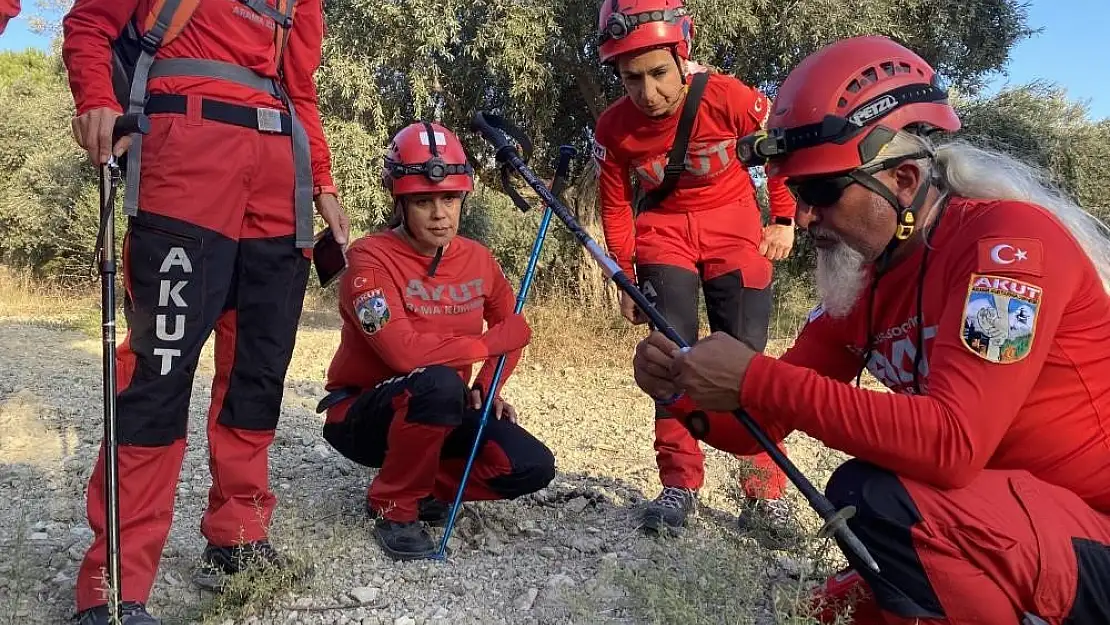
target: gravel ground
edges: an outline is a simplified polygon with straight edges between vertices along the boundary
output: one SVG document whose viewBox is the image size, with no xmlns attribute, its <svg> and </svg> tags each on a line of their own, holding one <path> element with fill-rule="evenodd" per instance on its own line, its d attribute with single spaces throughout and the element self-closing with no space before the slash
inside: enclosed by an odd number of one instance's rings
<svg viewBox="0 0 1110 625">
<path fill-rule="evenodd" d="M 610 367 L 550 367 L 556 359 L 527 356 L 503 393 L 519 410 L 522 422 L 556 452 L 559 474 L 548 489 L 516 501 L 467 504 L 451 541 L 452 553 L 446 562 L 393 563 L 381 554 L 363 514 L 364 491 L 374 473 L 339 456 L 320 437 L 321 416 L 312 411 L 322 392 L 323 373 L 338 337 L 327 314 L 306 314 L 287 384 L 282 416 L 271 458 L 271 479 L 279 499 L 272 539 L 286 553 L 312 565 L 313 575 L 298 583 L 272 575 L 216 596 L 198 590 L 189 579 L 204 544 L 198 529 L 209 485 L 203 424 L 211 386 L 211 344 L 205 349 L 195 381 L 188 449 L 177 490 L 177 509 L 149 607 L 169 623 L 261 624 L 272 623 L 422 625 L 436 623 L 810 623 L 789 613 L 812 566 L 836 566 L 827 544 L 803 537 L 789 550 L 773 551 L 734 530 L 736 460 L 707 448 L 707 477 L 700 514 L 680 536 L 648 538 L 636 530 L 638 506 L 657 493 L 650 402 L 634 387 L 628 370 Z M 79 561 L 92 538 L 84 517 L 84 492 L 102 430 L 100 344 L 94 328 L 0 316 L 0 501 L 0 623 L 65 623 L 73 614 L 73 583 Z M 799 436 L 788 441 L 791 454 L 820 486 L 831 468 L 828 451 Z M 811 528 L 817 517 L 806 510 L 798 513 L 798 523 Z"/>
</svg>

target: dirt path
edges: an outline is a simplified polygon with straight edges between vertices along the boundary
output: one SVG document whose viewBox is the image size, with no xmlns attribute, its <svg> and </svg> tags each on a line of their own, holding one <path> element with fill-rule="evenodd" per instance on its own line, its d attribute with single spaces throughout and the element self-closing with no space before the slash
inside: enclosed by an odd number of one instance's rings
<svg viewBox="0 0 1110 625">
<path fill-rule="evenodd" d="M 658 491 L 652 440 L 651 403 L 634 386 L 627 370 L 609 367 L 550 367 L 527 355 L 503 394 L 518 407 L 522 423 L 555 451 L 560 474 L 550 488 L 517 501 L 467 505 L 451 544 L 454 552 L 446 563 L 396 564 L 384 558 L 372 540 L 363 513 L 364 492 L 373 473 L 336 455 L 320 436 L 321 417 L 312 411 L 321 394 L 324 370 L 338 339 L 326 316 L 306 315 L 286 387 L 282 417 L 271 457 L 271 480 L 280 499 L 272 538 L 280 548 L 313 564 L 315 574 L 304 584 L 268 578 L 219 598 L 199 592 L 188 579 L 204 544 L 197 528 L 209 486 L 203 425 L 211 384 L 211 344 L 206 348 L 195 380 L 188 450 L 178 486 L 175 518 L 150 606 L 169 623 L 261 624 L 266 623 L 663 623 L 809 623 L 786 615 L 800 588 L 792 577 L 811 562 L 831 559 L 827 545 L 803 539 L 788 551 L 770 551 L 734 530 L 736 460 L 709 449 L 702 513 L 683 535 L 668 539 L 647 538 L 635 530 L 637 505 Z M 61 324 L 8 317 L 0 319 L 0 499 L 0 623 L 64 623 L 73 613 L 73 579 L 91 537 L 84 518 L 84 491 L 102 430 L 100 345 L 94 333 Z M 829 472 L 828 453 L 808 440 L 790 440 L 795 459 L 820 485 Z M 803 510 L 798 521 L 811 527 L 817 517 Z"/>
</svg>

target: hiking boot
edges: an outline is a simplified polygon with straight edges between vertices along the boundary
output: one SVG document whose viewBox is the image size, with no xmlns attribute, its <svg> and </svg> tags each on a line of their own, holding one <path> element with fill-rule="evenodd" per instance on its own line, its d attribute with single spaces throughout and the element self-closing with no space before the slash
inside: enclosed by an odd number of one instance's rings
<svg viewBox="0 0 1110 625">
<path fill-rule="evenodd" d="M 449 516 L 451 506 L 437 499 L 433 495 L 429 495 L 417 501 L 418 513 L 418 519 L 433 527 L 441 527 L 445 526 Z M 371 520 L 377 520 L 382 518 L 381 514 L 374 510 L 368 501 L 366 507 L 367 516 Z"/>
<path fill-rule="evenodd" d="M 418 501 L 418 519 L 434 527 L 442 527 L 446 525 L 450 513 L 451 505 L 436 499 L 434 496 L 430 495 Z"/>
<path fill-rule="evenodd" d="M 266 539 L 229 547 L 220 547 L 209 543 L 204 552 L 201 566 L 193 578 L 195 583 L 203 588 L 217 592 L 222 591 L 232 576 L 242 573 L 257 572 L 272 570 L 291 570 L 294 579 L 299 579 L 306 571 L 295 570 L 294 563 L 284 556 L 280 555 Z"/>
<path fill-rule="evenodd" d="M 649 503 L 642 516 L 642 526 L 646 531 L 658 534 L 665 530 L 676 530 L 687 525 L 687 516 L 696 510 L 697 500 L 697 492 L 692 489 L 676 487 L 664 487 L 656 499 Z"/>
<path fill-rule="evenodd" d="M 766 546 L 773 549 L 785 549 L 798 534 L 793 508 L 787 499 L 754 499 L 750 498 L 744 500 L 737 518 L 737 525 L 741 532 L 760 533 L 766 540 Z"/>
<path fill-rule="evenodd" d="M 375 522 L 374 534 L 386 555 L 395 560 L 413 560 L 429 558 L 437 552 L 437 546 L 432 539 L 424 523 L 420 521 L 399 522 L 381 518 Z"/>
<path fill-rule="evenodd" d="M 161 625 L 161 621 L 148 613 L 142 603 L 124 601 L 120 605 L 120 624 L 125 625 Z M 84 610 L 77 615 L 76 625 L 112 625 L 107 604 Z"/>
</svg>

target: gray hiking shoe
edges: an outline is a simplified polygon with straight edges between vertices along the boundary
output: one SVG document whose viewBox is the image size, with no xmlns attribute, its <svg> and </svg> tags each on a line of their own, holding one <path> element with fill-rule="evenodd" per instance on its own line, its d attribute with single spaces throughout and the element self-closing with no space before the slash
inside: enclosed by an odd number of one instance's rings
<svg viewBox="0 0 1110 625">
<path fill-rule="evenodd" d="M 691 489 L 676 487 L 664 487 L 656 499 L 649 503 L 643 514 L 642 525 L 647 532 L 659 534 L 666 530 L 674 530 L 686 526 L 688 514 L 696 511 L 697 501 L 697 492 Z"/>
<path fill-rule="evenodd" d="M 222 592 L 234 576 L 242 574 L 252 575 L 279 570 L 288 573 L 292 581 L 299 581 L 307 576 L 311 570 L 308 566 L 279 554 L 267 539 L 228 547 L 224 547 L 208 544 L 203 554 L 201 563 L 193 577 L 194 583 L 201 587 L 214 592 Z"/>
<path fill-rule="evenodd" d="M 161 625 L 161 621 L 148 613 L 144 605 L 140 603 L 123 601 L 120 605 L 120 624 L 125 625 Z M 102 605 L 83 611 L 77 615 L 76 625 L 112 625 L 107 605 Z"/>
<path fill-rule="evenodd" d="M 787 499 L 749 499 L 744 499 L 737 521 L 738 528 L 743 532 L 748 532 L 760 534 L 767 546 L 776 549 L 786 548 L 797 536 L 798 530 L 793 508 Z"/>
</svg>

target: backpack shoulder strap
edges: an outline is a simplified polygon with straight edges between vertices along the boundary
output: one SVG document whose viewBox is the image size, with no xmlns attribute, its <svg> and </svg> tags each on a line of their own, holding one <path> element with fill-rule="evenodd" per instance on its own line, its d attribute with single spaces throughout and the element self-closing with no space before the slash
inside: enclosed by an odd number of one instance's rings
<svg viewBox="0 0 1110 625">
<path fill-rule="evenodd" d="M 154 51 L 176 38 L 191 18 L 201 0 L 158 0 L 152 7 L 144 22 L 142 40 L 145 48 L 150 47 L 152 56 Z"/>
<path fill-rule="evenodd" d="M 277 0 L 277 9 L 280 13 L 282 19 L 277 22 L 274 35 L 275 41 L 275 70 L 279 76 L 283 76 L 282 66 L 283 54 L 289 39 L 291 31 L 296 2 L 295 0 Z"/>
<path fill-rule="evenodd" d="M 686 154 L 692 128 L 709 75 L 708 71 L 695 74 L 684 102 L 680 120 L 675 135 L 675 140 L 669 153 L 668 162 L 664 169 L 664 179 L 658 187 L 645 194 L 637 206 L 637 212 L 642 212 L 655 207 L 673 191 L 681 174 L 685 169 Z"/>
<path fill-rule="evenodd" d="M 128 113 L 136 114 L 144 112 L 147 96 L 147 88 L 150 70 L 159 49 L 179 35 L 192 16 L 201 0 L 157 0 L 146 17 L 139 40 L 140 52 L 134 66 L 126 108 Z M 142 134 L 132 134 L 132 143 L 127 155 L 125 195 L 124 200 L 124 214 L 130 216 L 137 214 L 138 206 L 138 179 L 141 155 Z"/>
</svg>

